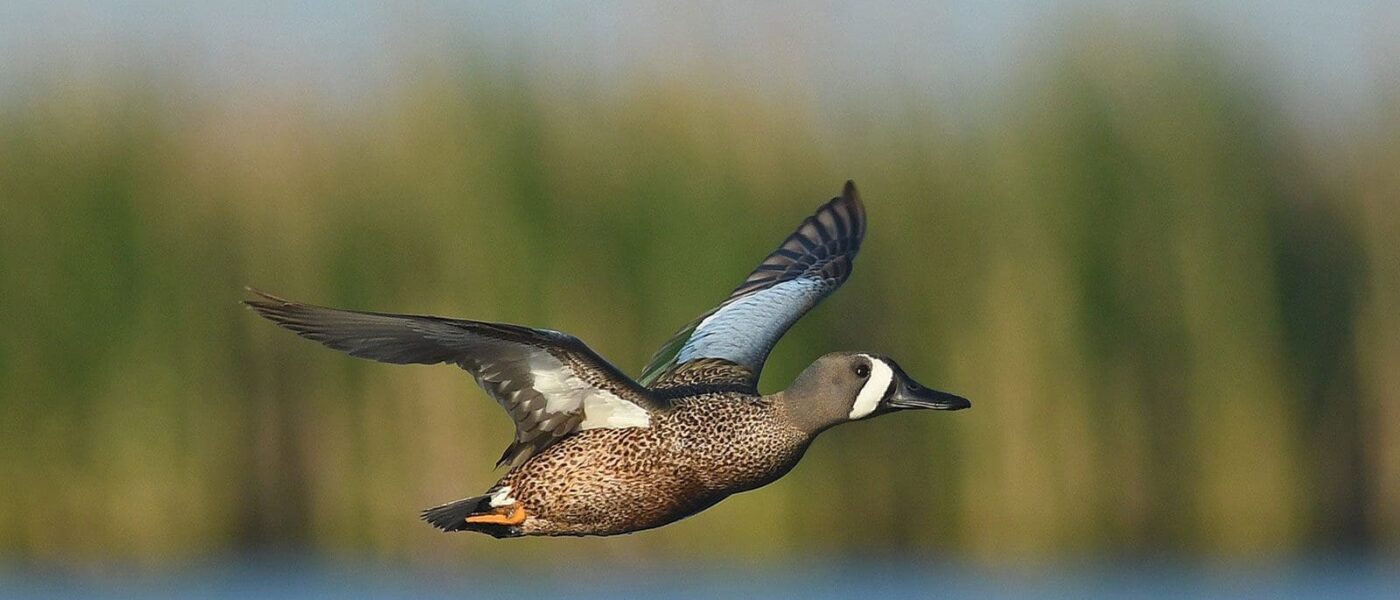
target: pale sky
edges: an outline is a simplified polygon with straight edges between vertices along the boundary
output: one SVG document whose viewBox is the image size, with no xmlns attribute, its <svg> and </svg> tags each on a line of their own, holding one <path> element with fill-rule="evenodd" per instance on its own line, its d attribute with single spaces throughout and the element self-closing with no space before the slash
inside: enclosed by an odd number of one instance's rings
<svg viewBox="0 0 1400 600">
<path fill-rule="evenodd" d="M 723 1 L 692 8 L 681 4 L 613 1 L 589 2 L 412 2 L 217 0 L 166 2 L 147 0 L 8 0 L 0 4 L 0 99 L 23 91 L 25 86 L 123 71 L 184 77 L 209 94 L 320 94 L 351 102 L 396 80 L 414 77 L 407 67 L 509 63 L 552 79 L 606 86 L 633 78 L 685 76 L 701 64 L 717 81 L 776 95 L 795 89 L 824 94 L 856 94 L 870 103 L 914 89 L 957 107 L 975 107 L 1000 91 L 1069 32 L 1097 29 L 1112 23 L 1150 24 L 1141 31 L 1169 36 L 1200 32 L 1227 57 L 1259 73 L 1288 108 L 1320 125 L 1349 124 L 1380 109 L 1382 90 L 1400 90 L 1400 4 L 1392 0 L 1188 0 L 1174 3 L 1095 0 L 956 0 L 902 4 L 847 1 L 760 3 Z"/>
</svg>

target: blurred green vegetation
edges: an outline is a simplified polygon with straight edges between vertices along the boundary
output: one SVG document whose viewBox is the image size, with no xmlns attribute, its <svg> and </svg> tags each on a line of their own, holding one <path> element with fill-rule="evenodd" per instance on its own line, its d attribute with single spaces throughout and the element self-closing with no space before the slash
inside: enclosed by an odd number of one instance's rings
<svg viewBox="0 0 1400 600">
<path fill-rule="evenodd" d="M 183 82 L 133 74 L 35 87 L 0 107 L 0 481 L 0 557 L 163 560 L 253 551 L 506 561 L 541 555 L 651 560 L 853 554 L 952 555 L 993 562 L 1115 554 L 1263 557 L 1300 551 L 1400 549 L 1400 118 L 1347 140 L 1341 153 L 1298 129 L 1243 77 L 1210 56 L 1121 42 L 1073 47 L 1044 59 L 981 119 L 957 125 L 914 91 L 901 106 L 852 106 L 816 117 L 820 91 L 798 91 L 784 102 L 696 77 L 602 89 L 558 89 L 498 67 L 420 75 L 351 111 L 323 110 L 315 102 L 219 103 Z M 871 215 L 870 235 L 851 282 L 791 332 L 770 361 L 762 388 L 779 390 L 814 357 L 837 348 L 888 352 L 920 380 L 974 399 L 968 413 L 900 415 L 831 431 L 787 479 L 659 531 L 616 539 L 495 541 L 477 535 L 443 536 L 416 521 L 417 509 L 484 490 L 511 427 L 466 375 L 446 367 L 393 367 L 352 359 L 294 338 L 243 310 L 244 284 L 320 304 L 515 322 L 570 331 L 633 374 L 675 329 L 725 296 L 752 266 L 848 177 L 860 183 Z"/>
</svg>

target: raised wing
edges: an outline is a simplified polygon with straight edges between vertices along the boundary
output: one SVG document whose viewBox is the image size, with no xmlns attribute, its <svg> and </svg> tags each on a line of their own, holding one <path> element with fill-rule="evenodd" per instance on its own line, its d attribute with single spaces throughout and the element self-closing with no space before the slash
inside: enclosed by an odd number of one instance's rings
<svg viewBox="0 0 1400 600">
<path fill-rule="evenodd" d="M 763 364 L 774 345 L 793 323 L 847 280 L 866 229 L 865 211 L 853 182 L 846 182 L 842 195 L 824 204 L 759 265 L 723 303 L 695 320 L 673 336 L 651 360 L 639 381 L 655 389 L 672 388 L 689 385 L 733 385 L 755 390 Z"/>
<path fill-rule="evenodd" d="M 466 370 L 509 413 L 516 426 L 516 441 L 505 451 L 498 464 L 518 465 L 530 456 L 573 432 L 595 428 L 648 427 L 651 415 L 669 407 L 574 337 L 560 332 L 512 325 L 433 317 L 340 310 L 298 303 L 255 291 L 262 299 L 245 301 L 255 312 L 306 338 L 355 356 L 393 364 L 424 364 L 453 363 Z"/>
</svg>

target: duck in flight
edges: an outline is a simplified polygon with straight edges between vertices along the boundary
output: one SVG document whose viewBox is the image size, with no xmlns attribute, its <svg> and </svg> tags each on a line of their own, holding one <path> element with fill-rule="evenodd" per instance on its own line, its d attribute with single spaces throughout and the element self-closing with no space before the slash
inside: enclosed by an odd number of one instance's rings
<svg viewBox="0 0 1400 600">
<path fill-rule="evenodd" d="M 784 390 L 767 396 L 756 391 L 760 371 L 772 347 L 794 322 L 848 279 L 866 229 L 865 211 L 853 182 L 847 182 L 841 195 L 824 204 L 759 265 L 727 299 L 682 329 L 658 353 L 635 381 L 572 335 L 552 330 L 441 317 L 340 310 L 299 303 L 254 291 L 259 298 L 245 301 L 257 313 L 303 337 L 354 356 L 395 364 L 453 364 L 465 370 L 514 420 L 516 436 L 497 463 L 510 468 L 486 493 L 426 509 L 421 518 L 443 531 L 479 531 L 496 537 L 623 534 L 661 526 L 702 511 L 732 494 L 769 484 L 792 469 L 816 436 L 830 427 L 907 409 L 959 410 L 971 406 L 967 399 L 921 386 L 887 356 L 870 352 L 838 352 L 819 357 Z"/>
</svg>

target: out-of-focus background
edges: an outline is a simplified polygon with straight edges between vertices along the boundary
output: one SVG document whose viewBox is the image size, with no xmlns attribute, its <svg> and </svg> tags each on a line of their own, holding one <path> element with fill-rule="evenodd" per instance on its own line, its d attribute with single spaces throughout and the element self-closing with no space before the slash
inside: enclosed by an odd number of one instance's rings
<svg viewBox="0 0 1400 600">
<path fill-rule="evenodd" d="M 359 593 L 370 589 L 288 565 L 338 564 L 442 585 L 551 586 L 645 580 L 654 592 L 691 577 L 719 586 L 762 581 L 774 591 L 806 589 L 881 573 L 886 585 L 996 586 L 1007 573 L 1061 573 L 1088 592 L 1118 565 L 1186 565 L 1243 586 L 1283 574 L 1367 590 L 1393 580 L 1400 541 L 1400 6 L 1380 0 L 1145 3 L 954 0 L 905 6 L 839 1 L 812 4 L 484 3 L 16 1 L 0 6 L 0 509 L 0 583 L 50 592 L 81 573 L 96 592 L 114 580 L 158 591 L 165 573 L 202 591 L 316 589 L 321 577 Z M 513 322 L 571 331 L 632 374 L 677 327 L 719 301 L 794 225 L 849 178 L 861 184 L 871 228 L 853 279 L 778 345 L 760 387 L 778 391 L 817 355 L 840 348 L 890 353 L 923 382 L 973 398 L 975 409 L 955 414 L 903 414 L 828 432 L 789 477 L 664 529 L 614 539 L 512 540 L 438 533 L 415 519 L 418 509 L 478 492 L 495 480 L 491 465 L 510 435 L 510 423 L 461 371 L 362 362 L 297 339 L 243 310 L 244 284 L 320 304 Z M 1173 573 L 1108 576 L 1128 590 L 1174 590 Z"/>
</svg>

